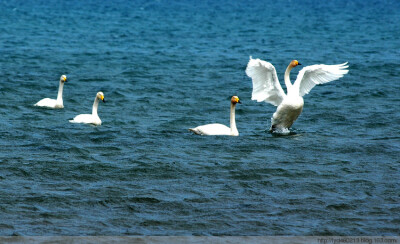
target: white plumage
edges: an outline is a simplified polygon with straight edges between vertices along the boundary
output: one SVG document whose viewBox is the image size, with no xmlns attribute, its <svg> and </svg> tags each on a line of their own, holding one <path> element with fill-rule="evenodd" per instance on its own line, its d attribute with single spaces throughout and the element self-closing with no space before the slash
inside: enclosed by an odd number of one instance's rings
<svg viewBox="0 0 400 244">
<path fill-rule="evenodd" d="M 238 97 L 234 95 L 231 99 L 230 118 L 230 127 L 227 127 L 226 125 L 214 123 L 215 124 L 210 124 L 199 126 L 195 128 L 190 128 L 189 130 L 199 135 L 220 135 L 237 136 L 240 134 L 239 133 L 236 126 L 235 117 L 235 107 L 237 103 L 241 103 Z"/>
<path fill-rule="evenodd" d="M 245 72 L 252 80 L 253 85 L 252 100 L 259 102 L 264 101 L 278 107 L 271 120 L 272 124 L 270 130 L 278 132 L 287 132 L 294 122 L 302 112 L 304 101 L 302 97 L 310 92 L 313 87 L 319 84 L 323 84 L 343 77 L 343 75 L 348 73 L 347 67 L 347 62 L 342 64 L 332 65 L 325 65 L 323 64 L 304 67 L 299 73 L 296 80 L 293 85 L 290 81 L 290 70 L 300 64 L 297 60 L 292 60 L 286 70 L 284 79 L 287 90 L 287 94 L 285 94 L 279 82 L 275 68 L 271 63 L 258 59 L 252 59 L 251 56 Z"/>
<path fill-rule="evenodd" d="M 60 109 L 60 108 L 64 108 L 63 103 L 63 97 L 62 99 L 63 91 L 63 87 L 65 82 L 67 82 L 67 78 L 66 75 L 62 75 L 60 78 L 59 84 L 59 88 L 58 92 L 57 99 L 44 98 L 35 104 L 33 105 L 35 106 L 51 108 Z"/>
<path fill-rule="evenodd" d="M 189 130 L 199 135 L 230 135 L 237 136 L 239 135 L 238 131 L 236 134 L 235 132 L 233 133 L 231 132 L 231 128 L 225 125 L 216 123 L 212 123 L 214 124 L 210 124 L 199 126 L 195 128 L 190 128 Z"/>
<path fill-rule="evenodd" d="M 294 89 L 299 91 L 299 96 L 303 96 L 309 93 L 314 86 L 336 80 L 342 77 L 349 72 L 346 69 L 348 68 L 347 61 L 346 63 L 334 65 L 323 65 L 325 64 L 307 66 L 300 71 L 295 81 L 294 85 Z"/>
<path fill-rule="evenodd" d="M 252 100 L 256 100 L 258 103 L 263 101 L 271 103 L 273 105 L 278 106 L 283 100 L 286 95 L 285 94 L 278 80 L 277 74 L 275 68 L 271 63 L 258 59 L 253 59 L 251 57 L 246 70 L 247 75 L 252 78 L 253 85 Z"/>
<path fill-rule="evenodd" d="M 105 101 L 103 92 L 98 92 L 96 95 L 92 109 L 92 114 L 82 114 L 78 115 L 71 120 L 68 120 L 72 123 L 81 123 L 97 125 L 101 125 L 102 122 L 98 115 L 97 111 L 98 109 L 99 100 Z"/>
</svg>

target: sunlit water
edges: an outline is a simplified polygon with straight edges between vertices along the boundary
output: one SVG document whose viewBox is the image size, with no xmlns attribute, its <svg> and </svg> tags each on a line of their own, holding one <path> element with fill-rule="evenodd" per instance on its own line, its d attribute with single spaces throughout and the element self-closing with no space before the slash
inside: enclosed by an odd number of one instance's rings
<svg viewBox="0 0 400 244">
<path fill-rule="evenodd" d="M 400 5 L 398 1 L 275 1 L 271 3 L 256 1 L 213 1 L 200 3 L 196 1 L 121 1 L 109 3 L 101 1 L 0 1 L 0 136 L 0 235 L 399 235 L 400 217 L 400 110 L 400 41 Z M 341 79 L 315 88 L 306 96 L 304 110 L 287 136 L 269 134 L 270 119 L 276 108 L 272 105 L 251 100 L 251 81 L 244 72 L 250 55 L 275 64 L 280 81 L 290 60 L 297 59 L 305 66 L 319 63 L 332 64 L 348 62 L 350 72 Z M 186 129 L 208 123 L 229 124 L 229 102 L 231 95 L 238 95 L 243 103 L 237 107 L 236 116 L 240 137 L 210 137 L 193 135 Z M 90 113 L 94 97 L 98 91 L 103 91 L 107 102 L 99 105 L 99 115 L 103 122 L 101 126 L 72 124 L 67 121 L 80 113 Z M 60 74 L 66 74 L 69 80 L 64 89 L 64 110 L 52 110 L 34 107 L 34 103 L 45 97 L 56 98 Z M 292 70 L 292 81 L 300 69 Z"/>
</svg>

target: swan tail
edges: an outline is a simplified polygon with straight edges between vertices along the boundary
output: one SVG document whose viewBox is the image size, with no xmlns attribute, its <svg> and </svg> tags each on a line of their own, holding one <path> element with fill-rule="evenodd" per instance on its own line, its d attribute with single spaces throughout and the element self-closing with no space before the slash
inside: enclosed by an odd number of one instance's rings
<svg viewBox="0 0 400 244">
<path fill-rule="evenodd" d="M 188 130 L 196 134 L 201 135 L 200 131 L 196 128 L 189 128 Z"/>
</svg>

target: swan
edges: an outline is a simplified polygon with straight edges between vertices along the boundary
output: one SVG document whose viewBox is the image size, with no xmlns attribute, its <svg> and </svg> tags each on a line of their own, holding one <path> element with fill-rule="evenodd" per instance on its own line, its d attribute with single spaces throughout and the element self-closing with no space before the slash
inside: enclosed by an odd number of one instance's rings
<svg viewBox="0 0 400 244">
<path fill-rule="evenodd" d="M 93 104 L 92 110 L 92 114 L 82 114 L 78 115 L 71 120 L 69 120 L 69 122 L 74 123 L 83 123 L 97 125 L 101 125 L 102 122 L 98 115 L 97 110 L 98 110 L 99 100 L 101 100 L 105 103 L 104 95 L 101 91 L 97 93 Z"/>
<path fill-rule="evenodd" d="M 189 130 L 199 135 L 220 135 L 237 136 L 240 134 L 239 133 L 236 126 L 235 117 L 235 108 L 237 103 L 241 103 L 241 102 L 237 96 L 232 96 L 231 100 L 230 115 L 230 127 L 224 126 L 226 125 L 216 123 L 199 126 L 195 128 L 190 128 Z"/>
<path fill-rule="evenodd" d="M 66 75 L 62 75 L 60 78 L 59 87 L 57 98 L 55 101 L 55 99 L 45 98 L 33 105 L 35 106 L 44 107 L 53 108 L 57 109 L 64 108 L 63 103 L 63 97 L 62 99 L 63 89 L 64 83 L 67 82 L 67 77 Z"/>
<path fill-rule="evenodd" d="M 253 59 L 251 56 L 245 72 L 252 80 L 253 85 L 252 100 L 259 102 L 265 101 L 275 106 L 278 106 L 276 111 L 271 118 L 271 125 L 270 132 L 287 133 L 294 122 L 302 112 L 304 103 L 303 96 L 309 93 L 314 86 L 336 80 L 348 73 L 348 67 L 347 62 L 335 65 L 328 65 L 322 64 L 307 66 L 300 70 L 293 85 L 290 80 L 290 73 L 293 68 L 301 64 L 296 60 L 292 60 L 288 66 L 284 75 L 284 80 L 288 94 L 285 94 L 278 80 L 275 68 L 271 63 L 258 59 Z"/>
</svg>

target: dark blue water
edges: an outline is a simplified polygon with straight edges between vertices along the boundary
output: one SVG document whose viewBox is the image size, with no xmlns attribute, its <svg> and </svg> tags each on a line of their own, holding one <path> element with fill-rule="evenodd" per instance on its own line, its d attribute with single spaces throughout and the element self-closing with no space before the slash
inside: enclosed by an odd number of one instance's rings
<svg viewBox="0 0 400 244">
<path fill-rule="evenodd" d="M 260 1 L 112 1 L 0 1 L 0 235 L 400 235 L 400 40 L 400 1 L 276 1 L 272 3 Z M 250 55 L 273 63 L 282 82 L 284 69 L 293 58 L 299 60 L 303 65 L 349 63 L 349 74 L 337 81 L 316 87 L 306 96 L 303 113 L 295 123 L 290 136 L 273 136 L 267 132 L 275 106 L 251 101 L 252 84 L 244 71 Z M 237 106 L 237 124 L 240 137 L 209 137 L 192 135 L 186 128 L 208 123 L 229 123 L 229 98 L 237 94 L 244 104 Z M 71 124 L 67 120 L 80 113 L 90 113 L 94 97 L 97 91 L 103 91 L 108 102 L 99 106 L 99 115 L 103 122 L 101 126 Z M 64 88 L 64 110 L 38 109 L 32 105 L 44 97 L 56 98 L 60 74 L 67 74 L 69 81 Z M 297 68 L 292 71 L 292 80 L 296 78 Z"/>
</svg>

